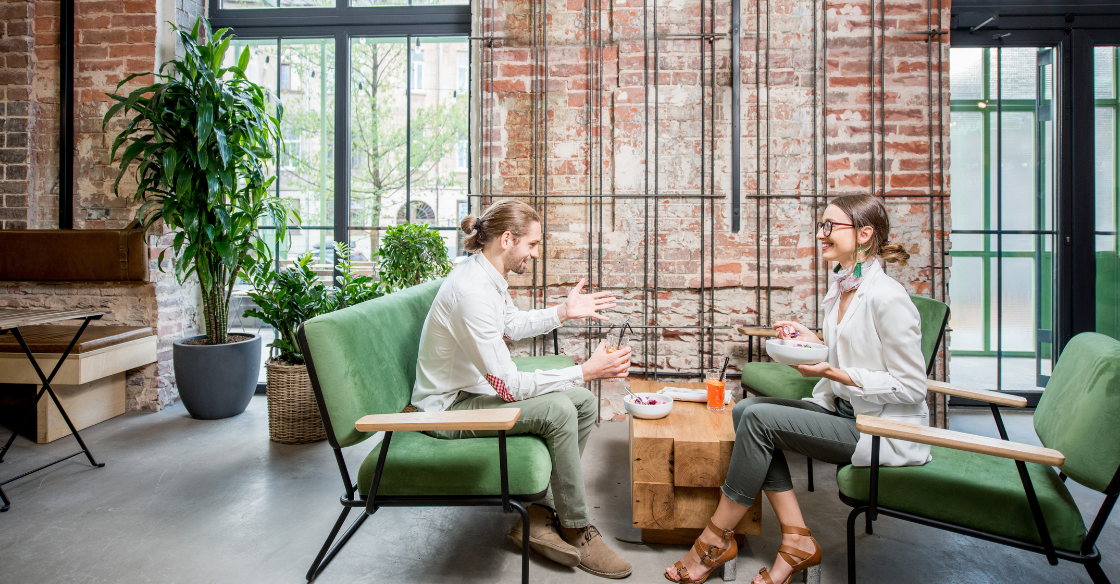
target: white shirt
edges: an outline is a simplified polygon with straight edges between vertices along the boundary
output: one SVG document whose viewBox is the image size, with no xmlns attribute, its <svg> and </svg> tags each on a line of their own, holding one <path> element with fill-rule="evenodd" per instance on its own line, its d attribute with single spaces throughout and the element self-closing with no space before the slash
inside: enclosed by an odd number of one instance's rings
<svg viewBox="0 0 1120 584">
<path fill-rule="evenodd" d="M 519 372 L 510 355 L 505 339 L 514 341 L 544 334 L 560 326 L 556 307 L 520 312 L 514 305 L 505 279 L 481 253 L 458 264 L 441 286 L 426 318 L 421 335 L 412 402 L 419 411 L 442 411 L 447 409 L 461 392 L 498 396 L 509 403 L 556 391 L 567 390 L 583 382 L 582 368 L 578 365 L 558 370 Z"/>
<path fill-rule="evenodd" d="M 903 287 L 884 272 L 879 272 L 862 283 L 855 293 L 842 319 L 837 320 L 839 299 L 833 306 L 825 320 L 825 335 L 829 348 L 829 364 L 848 373 L 854 383 L 851 387 L 825 378 L 818 382 L 809 401 L 834 412 L 834 396 L 849 400 L 856 415 L 867 415 L 924 426 L 928 425 L 926 366 L 921 349 L 921 322 L 919 313 Z M 930 446 L 886 437 L 880 452 L 880 463 L 884 466 L 922 465 L 931 460 Z M 851 461 L 854 466 L 869 466 L 871 458 L 871 435 L 861 434 Z"/>
</svg>

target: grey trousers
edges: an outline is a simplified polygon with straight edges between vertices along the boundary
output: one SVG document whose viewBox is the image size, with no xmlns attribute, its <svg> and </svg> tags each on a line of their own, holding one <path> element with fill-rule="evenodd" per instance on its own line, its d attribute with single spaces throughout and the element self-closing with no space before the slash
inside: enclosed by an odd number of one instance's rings
<svg viewBox="0 0 1120 584">
<path fill-rule="evenodd" d="M 580 460 L 595 420 L 597 407 L 595 395 L 583 387 L 576 387 L 568 390 L 550 393 L 520 401 L 507 402 L 496 396 L 463 393 L 448 410 L 462 410 L 504 408 L 521 408 L 521 415 L 507 435 L 532 434 L 544 439 L 552 461 L 552 471 L 548 493 L 540 503 L 554 508 L 562 525 L 569 528 L 581 528 L 590 524 L 590 518 L 585 491 Z M 427 434 L 440 438 L 450 439 L 497 436 L 497 431 L 434 431 Z"/>
<path fill-rule="evenodd" d="M 780 398 L 758 397 L 742 400 L 734 406 L 732 413 L 736 429 L 736 439 L 726 480 L 721 490 L 731 500 L 743 506 L 751 506 L 760 490 L 781 492 L 793 489 L 791 477 L 783 451 L 792 451 L 820 461 L 835 464 L 849 464 L 860 436 L 854 419 L 842 416 L 810 402 Z"/>
</svg>

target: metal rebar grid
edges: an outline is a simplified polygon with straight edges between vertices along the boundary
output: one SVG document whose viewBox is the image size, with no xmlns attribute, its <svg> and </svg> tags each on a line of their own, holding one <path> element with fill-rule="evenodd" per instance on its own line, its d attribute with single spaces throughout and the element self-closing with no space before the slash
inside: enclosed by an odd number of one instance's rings
<svg viewBox="0 0 1120 584">
<path fill-rule="evenodd" d="M 716 324 L 716 234 L 729 230 L 728 217 L 737 222 L 739 209 L 720 206 L 738 200 L 717 188 L 716 157 L 722 139 L 736 145 L 743 135 L 716 131 L 717 109 L 725 95 L 738 104 L 740 95 L 737 84 L 721 95 L 717 87 L 717 53 L 736 54 L 741 36 L 754 36 L 754 81 L 754 114 L 755 168 L 754 187 L 743 190 L 744 197 L 754 200 L 754 308 L 757 326 L 769 326 L 774 318 L 775 250 L 775 228 L 788 230 L 788 214 L 774 205 L 796 200 L 815 225 L 825 204 L 834 196 L 828 178 L 829 141 L 828 4 L 806 6 L 811 13 L 811 90 L 806 97 L 811 100 L 811 159 L 796 171 L 812 180 L 808 191 L 790 190 L 772 173 L 784 168 L 785 147 L 772 157 L 774 140 L 785 140 L 785 134 L 772 134 L 773 79 L 786 79 L 782 69 L 772 78 L 773 51 L 790 51 L 784 29 L 773 30 L 771 5 L 755 2 L 754 31 L 738 31 L 738 16 L 732 18 L 731 31 L 716 31 L 716 0 L 701 0 L 698 27 L 689 31 L 670 30 L 660 12 L 673 9 L 652 0 L 641 8 L 641 37 L 625 40 L 641 47 L 643 168 L 640 189 L 620 188 L 614 176 L 607 178 L 607 157 L 614 165 L 610 99 L 603 53 L 625 41 L 609 38 L 612 7 L 586 1 L 581 44 L 587 55 L 584 116 L 587 186 L 577 192 L 549 189 L 549 51 L 573 46 L 556 43 L 550 48 L 547 0 L 534 0 L 530 8 L 532 29 L 528 35 L 534 75 L 531 87 L 532 180 L 527 191 L 494 189 L 495 149 L 501 130 L 496 127 L 494 81 L 494 22 L 482 24 L 482 72 L 490 74 L 489 95 L 479 100 L 480 133 L 489 144 L 480 149 L 480 166 L 488 171 L 485 183 L 480 171 L 478 192 L 490 199 L 519 198 L 530 200 L 542 217 L 542 255 L 532 274 L 532 307 L 549 306 L 549 205 L 586 205 L 586 275 L 589 291 L 620 286 L 605 273 L 605 231 L 613 230 L 614 213 L 608 215 L 604 206 L 628 200 L 642 211 L 640 251 L 641 323 L 633 328 L 643 331 L 640 346 L 635 345 L 635 368 L 652 377 L 696 375 L 716 363 L 717 331 L 732 331 L 734 326 Z M 925 192 L 892 192 L 888 181 L 885 0 L 871 0 L 870 165 L 871 193 L 884 199 L 923 204 L 928 213 L 930 256 L 929 273 L 930 295 L 943 301 L 947 299 L 944 122 L 942 11 L 939 3 L 937 27 L 933 26 L 933 0 L 927 5 L 927 69 L 928 187 Z M 662 151 L 677 138 L 662 139 L 662 111 L 672 100 L 662 100 L 663 63 L 681 53 L 681 43 L 697 42 L 699 50 L 699 188 L 682 188 L 661 166 Z M 671 201 L 696 201 L 699 215 L 699 286 L 695 322 L 680 326 L 664 323 L 660 299 L 673 288 L 662 288 L 662 237 L 669 228 L 661 219 Z M 665 330 L 695 330 L 697 372 L 666 371 L 660 355 Z M 820 298 L 828 286 L 828 272 L 813 242 L 812 261 L 814 299 L 811 304 L 813 329 L 821 328 Z M 604 324 L 592 320 L 566 328 L 583 337 L 588 356 L 603 336 Z M 933 40 L 937 40 L 937 154 L 933 150 Z M 739 158 L 728 164 L 732 176 L 738 175 Z M 726 66 L 738 72 L 738 61 L 732 57 Z M 494 0 L 490 0 L 489 20 L 495 18 Z M 489 116 L 483 116 L 483 102 L 488 100 Z M 941 375 L 948 367 L 943 353 Z M 601 395 L 601 382 L 591 387 Z M 485 92 L 487 79 L 478 84 Z M 739 205 L 750 209 L 749 199 Z"/>
</svg>

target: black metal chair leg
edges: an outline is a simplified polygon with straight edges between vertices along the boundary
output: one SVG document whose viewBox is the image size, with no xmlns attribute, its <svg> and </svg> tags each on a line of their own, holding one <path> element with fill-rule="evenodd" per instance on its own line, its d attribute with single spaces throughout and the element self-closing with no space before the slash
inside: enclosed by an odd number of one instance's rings
<svg viewBox="0 0 1120 584">
<path fill-rule="evenodd" d="M 2 487 L 0 487 L 0 500 L 4 504 L 0 508 L 0 512 L 5 512 L 9 510 L 10 506 L 10 502 L 7 498 L 4 492 Z"/>
<path fill-rule="evenodd" d="M 847 522 L 847 532 L 846 536 L 847 540 L 848 570 L 848 584 L 856 584 L 856 564 L 855 535 L 855 526 L 858 515 L 866 510 L 866 507 L 856 507 L 849 515 Z"/>
<path fill-rule="evenodd" d="M 1091 579 L 1094 584 L 1110 584 L 1110 582 L 1099 563 L 1091 563 L 1085 565 L 1086 569 L 1089 574 Z"/>
<path fill-rule="evenodd" d="M 369 516 L 364 510 L 355 520 L 334 546 L 327 551 L 352 508 L 346 507 L 340 516 L 319 554 L 306 576 L 308 582 L 313 581 L 328 565 Z"/>
<path fill-rule="evenodd" d="M 515 500 L 510 500 L 510 506 L 515 508 L 521 516 L 523 528 L 522 531 L 522 584 L 529 584 L 529 556 L 530 552 L 529 529 L 529 518 L 526 508 L 519 502 Z"/>
<path fill-rule="evenodd" d="M 808 489 L 809 493 L 814 491 L 813 458 L 807 458 L 807 467 Z"/>
</svg>

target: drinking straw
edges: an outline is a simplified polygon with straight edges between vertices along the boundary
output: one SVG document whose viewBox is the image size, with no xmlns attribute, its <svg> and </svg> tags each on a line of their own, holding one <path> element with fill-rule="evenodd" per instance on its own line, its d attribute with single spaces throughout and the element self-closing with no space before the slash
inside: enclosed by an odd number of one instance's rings
<svg viewBox="0 0 1120 584">
<path fill-rule="evenodd" d="M 630 317 L 628 316 L 621 325 L 620 329 L 620 333 L 619 342 L 617 346 L 618 348 L 622 348 L 622 342 L 624 334 L 625 336 L 625 331 L 629 321 Z"/>
<path fill-rule="evenodd" d="M 729 361 L 729 356 L 725 356 L 725 359 L 721 369 L 719 380 L 724 381 L 726 371 Z"/>
</svg>

